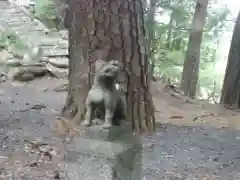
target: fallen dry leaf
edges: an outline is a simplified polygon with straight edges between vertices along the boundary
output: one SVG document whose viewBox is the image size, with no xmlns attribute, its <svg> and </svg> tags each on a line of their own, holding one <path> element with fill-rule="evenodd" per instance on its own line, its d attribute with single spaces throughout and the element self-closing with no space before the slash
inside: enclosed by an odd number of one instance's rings
<svg viewBox="0 0 240 180">
<path fill-rule="evenodd" d="M 169 118 L 174 119 L 181 119 L 185 117 L 178 115 L 174 115 Z"/>
</svg>

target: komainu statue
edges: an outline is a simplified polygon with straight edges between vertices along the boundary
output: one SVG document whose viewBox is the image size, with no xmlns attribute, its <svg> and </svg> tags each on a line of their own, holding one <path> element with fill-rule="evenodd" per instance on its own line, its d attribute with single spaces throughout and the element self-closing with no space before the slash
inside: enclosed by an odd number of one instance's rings
<svg viewBox="0 0 240 180">
<path fill-rule="evenodd" d="M 122 65 L 118 60 L 113 60 L 106 62 L 101 60 L 97 60 L 95 66 L 95 76 L 93 84 L 89 92 L 85 102 L 86 110 L 84 125 L 89 126 L 92 124 L 92 120 L 98 115 L 98 119 L 103 121 L 102 128 L 109 128 L 115 125 L 120 125 L 120 121 L 126 119 L 126 102 L 125 95 L 121 91 L 116 88 L 117 78 L 119 73 L 122 69 Z"/>
</svg>

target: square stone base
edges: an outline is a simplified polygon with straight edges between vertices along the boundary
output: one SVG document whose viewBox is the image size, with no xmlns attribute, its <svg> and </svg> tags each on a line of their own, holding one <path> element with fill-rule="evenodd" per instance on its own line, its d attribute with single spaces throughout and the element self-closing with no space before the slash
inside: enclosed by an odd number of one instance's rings
<svg viewBox="0 0 240 180">
<path fill-rule="evenodd" d="M 78 137 L 74 139 L 73 143 L 70 144 L 68 148 L 69 150 L 66 155 L 65 161 L 67 166 L 68 178 L 70 180 L 141 180 L 141 147 L 138 138 L 131 135 L 132 137 L 127 136 L 120 138 L 119 136 L 119 141 L 115 139 L 114 141 L 110 141 L 95 139 L 84 137 Z"/>
</svg>

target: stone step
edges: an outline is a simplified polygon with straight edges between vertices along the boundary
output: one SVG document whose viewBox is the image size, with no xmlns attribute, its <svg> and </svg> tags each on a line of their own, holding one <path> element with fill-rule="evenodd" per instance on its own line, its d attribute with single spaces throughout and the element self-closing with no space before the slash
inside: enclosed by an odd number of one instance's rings
<svg viewBox="0 0 240 180">
<path fill-rule="evenodd" d="M 29 18 L 24 16 L 21 14 L 11 15 L 13 14 L 4 14 L 6 15 L 1 15 L 1 18 L 6 20 L 10 20 L 9 21 L 13 19 L 15 19 L 21 21 L 22 18 L 25 18 L 31 20 L 29 21 L 35 20 L 33 18 Z"/>
<path fill-rule="evenodd" d="M 21 25 L 21 26 L 17 23 L 13 24 L 8 25 L 13 28 L 12 29 L 17 31 L 22 35 L 26 34 L 27 32 L 27 36 L 28 35 L 32 33 L 35 35 L 37 33 L 42 35 L 46 35 L 47 34 L 43 31 L 46 31 L 41 27 L 36 25 L 34 26 L 25 25 L 27 26 Z"/>
<path fill-rule="evenodd" d="M 20 15 L 23 13 L 19 10 L 14 8 L 9 8 L 11 9 L 0 9 L 1 11 L 1 16 L 7 16 L 11 15 L 16 16 L 16 15 Z"/>
<path fill-rule="evenodd" d="M 69 66 L 69 59 L 67 57 L 61 56 L 63 57 L 52 57 L 48 58 L 49 65 L 50 64 L 56 66 L 54 67 L 63 68 L 68 68 Z"/>
<path fill-rule="evenodd" d="M 42 27 L 38 26 L 25 25 L 24 27 L 24 25 L 20 26 L 15 25 L 12 29 L 16 30 L 17 31 L 21 31 L 25 33 L 27 32 L 30 33 L 35 31 L 37 32 L 41 31 L 39 32 L 44 32 L 44 29 Z"/>
<path fill-rule="evenodd" d="M 34 19 L 24 16 L 10 16 L 9 19 L 9 21 L 19 21 L 28 22 L 32 22 Z M 5 18 L 8 18 L 6 17 L 2 16 Z"/>
<path fill-rule="evenodd" d="M 43 49 L 49 50 L 50 49 L 55 49 L 64 50 L 68 49 L 68 46 L 64 46 L 54 45 L 50 46 L 52 45 L 48 46 L 40 45 L 38 46 L 41 47 Z"/>
<path fill-rule="evenodd" d="M 8 23 L 9 26 L 14 29 L 14 27 L 16 27 L 23 26 L 22 22 L 11 22 L 13 23 Z"/>
<path fill-rule="evenodd" d="M 50 61 L 54 61 L 53 60 L 61 62 L 68 62 L 68 58 L 64 56 L 60 57 L 53 57 L 55 58 L 51 57 L 47 59 Z"/>
<path fill-rule="evenodd" d="M 43 50 L 44 57 L 45 56 L 66 56 L 68 53 L 68 49 L 64 48 L 66 49 L 54 48 L 48 48 L 41 46 L 40 46 Z"/>
<path fill-rule="evenodd" d="M 59 39 L 52 38 L 54 39 L 48 38 L 44 38 L 40 41 L 39 45 L 42 46 L 58 46 L 62 48 L 68 48 L 68 41 Z"/>
<path fill-rule="evenodd" d="M 2 7 L 9 6 L 10 3 L 7 1 L 0 1 L 1 8 Z"/>
<path fill-rule="evenodd" d="M 1 14 L 0 19 L 0 24 L 2 24 L 11 29 L 24 41 L 28 44 L 34 46 L 36 45 L 42 48 L 44 53 L 44 56 L 51 56 L 49 57 L 56 56 L 66 56 L 68 53 L 68 46 L 67 33 L 65 32 L 52 32 L 47 29 L 41 22 L 31 17 L 30 13 L 26 12 L 22 7 L 12 4 L 8 1 L 2 1 L 0 0 L 0 10 Z"/>
<path fill-rule="evenodd" d="M 23 39 L 27 39 L 33 41 L 38 41 L 39 39 L 40 37 L 41 39 L 41 35 L 40 32 L 42 31 L 24 31 L 26 32 L 22 31 L 16 31 L 16 33 L 19 37 Z"/>
<path fill-rule="evenodd" d="M 6 4 L 2 4 L 0 3 L 0 10 L 2 11 L 2 10 L 9 10 L 9 9 L 12 9 L 12 7 Z M 1 2 L 1 1 L 0 1 Z"/>
<path fill-rule="evenodd" d="M 4 19 L 1 15 L 0 20 L 3 21 L 7 19 L 8 23 L 21 22 L 24 24 L 27 24 L 32 22 L 32 20 L 28 18 L 24 17 L 14 18 L 8 18 L 10 19 L 5 18 Z"/>
</svg>

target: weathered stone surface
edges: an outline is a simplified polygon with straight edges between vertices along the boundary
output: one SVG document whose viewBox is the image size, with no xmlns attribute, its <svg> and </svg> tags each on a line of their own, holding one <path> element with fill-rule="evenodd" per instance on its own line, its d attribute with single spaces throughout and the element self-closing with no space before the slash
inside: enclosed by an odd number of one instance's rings
<svg viewBox="0 0 240 180">
<path fill-rule="evenodd" d="M 65 57 L 58 57 L 54 58 L 48 58 L 48 63 L 49 63 L 54 66 L 60 68 L 68 68 L 69 66 L 69 59 Z"/>
<path fill-rule="evenodd" d="M 132 131 L 130 125 L 124 124 L 120 126 L 115 126 L 111 128 L 107 129 L 101 127 L 103 126 L 99 125 L 96 125 L 88 127 L 80 127 L 81 132 L 81 137 L 97 140 L 108 141 L 118 140 L 118 142 L 121 138 L 122 137 L 127 135 L 128 136 L 132 136 Z"/>
<path fill-rule="evenodd" d="M 60 56 L 64 56 L 68 55 L 68 42 L 66 37 L 63 37 L 67 34 L 64 32 L 57 32 L 51 33 L 49 29 L 43 25 L 40 21 L 36 20 L 24 7 L 20 6 L 17 5 L 8 1 L 2 1 L 1 4 L 0 9 L 1 15 L 0 20 L 1 18 L 0 27 L 2 23 L 3 24 L 6 25 L 12 30 L 24 41 L 28 44 L 34 46 L 36 45 L 42 48 L 44 52 L 43 53 L 44 57 Z"/>
<path fill-rule="evenodd" d="M 54 56 L 66 56 L 68 54 L 68 50 L 63 48 L 63 49 L 55 47 L 51 47 L 51 48 L 43 46 L 42 47 L 44 56 L 51 56 L 49 57 Z"/>
<path fill-rule="evenodd" d="M 14 56 L 6 51 L 7 50 L 1 50 L 0 53 L 0 62 L 1 64 L 5 64 L 6 61 L 14 59 Z"/>
<path fill-rule="evenodd" d="M 86 126 L 92 126 L 92 121 L 95 115 L 100 119 L 105 121 L 104 122 L 101 127 L 108 129 L 115 125 L 119 125 L 122 120 L 126 118 L 126 104 L 124 101 L 124 97 L 122 97 L 116 88 L 117 78 L 122 69 L 122 63 L 116 60 L 112 60 L 107 62 L 102 60 L 95 61 L 95 75 L 93 83 L 91 88 L 89 91 L 85 101 L 86 112 L 85 117 L 85 121 L 82 123 Z M 79 117 L 81 115 L 77 114 L 75 117 Z M 100 112 L 97 115 L 96 112 Z"/>
<path fill-rule="evenodd" d="M 43 46 L 55 46 L 57 45 L 63 48 L 68 48 L 68 42 L 64 40 L 57 38 L 50 38 L 52 39 L 48 38 L 45 38 L 41 40 L 40 45 Z"/>
<path fill-rule="evenodd" d="M 72 143 L 68 147 L 69 150 L 66 154 L 65 159 L 66 163 L 66 167 L 68 174 L 68 179 L 73 180 L 79 179 L 84 180 L 141 180 L 141 147 L 139 138 L 133 134 L 130 127 L 123 126 L 122 128 L 118 128 L 114 127 L 111 129 L 102 129 L 101 126 L 92 126 L 94 127 L 89 127 L 87 131 L 83 133 L 80 137 L 75 138 Z"/>
<path fill-rule="evenodd" d="M 43 66 L 44 67 L 40 66 L 36 66 L 32 65 L 34 66 L 27 66 L 18 68 L 16 72 L 12 75 L 12 79 L 14 80 L 21 81 L 30 81 L 36 78 L 37 77 L 41 77 L 47 75 L 54 77 L 56 77 L 57 76 L 50 71 L 50 70 Z"/>
</svg>

